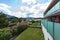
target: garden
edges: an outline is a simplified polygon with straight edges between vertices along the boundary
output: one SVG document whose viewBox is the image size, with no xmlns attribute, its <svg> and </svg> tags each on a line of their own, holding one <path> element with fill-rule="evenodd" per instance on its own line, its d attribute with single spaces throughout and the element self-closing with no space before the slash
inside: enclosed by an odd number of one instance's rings
<svg viewBox="0 0 60 40">
<path fill-rule="evenodd" d="M 0 40 L 8 40 L 16 36 L 17 36 L 22 32 L 29 26 L 26 25 L 19 25 L 21 26 L 13 27 L 14 28 L 8 27 L 0 29 Z"/>
<path fill-rule="evenodd" d="M 14 40 L 44 40 L 44 36 L 42 30 L 43 29 L 37 28 L 27 28 L 26 30 L 17 36 Z"/>
<path fill-rule="evenodd" d="M 7 15 L 6 15 L 2 12 L 0 12 L 0 40 L 11 40 L 9 39 L 13 38 L 17 36 L 22 32 L 28 27 L 27 23 L 22 24 L 22 21 L 21 23 L 22 19 L 23 18 L 11 17 L 8 18 Z M 25 20 L 25 19 L 24 18 L 24 20 Z"/>
<path fill-rule="evenodd" d="M 41 23 L 40 21 L 31 21 L 27 23 L 30 25 L 36 26 L 34 27 L 29 27 L 25 30 L 23 31 L 25 32 L 23 32 L 17 36 L 14 40 L 44 40 L 44 37 L 41 27 L 37 27 L 37 28 L 35 27 L 39 25 L 38 24 L 41 26 L 40 22 Z"/>
<path fill-rule="evenodd" d="M 28 22 L 28 20 L 26 23 L 25 19 L 26 21 L 26 18 L 23 18 L 11 17 L 8 18 L 7 15 L 6 15 L 2 12 L 0 12 L 0 40 L 44 40 L 44 39 L 41 27 L 36 28 L 38 25 L 41 26 L 41 22 L 39 21 L 33 21 L 33 20 Z M 30 27 L 31 25 L 31 29 Z M 23 21 L 22 22 L 22 20 L 23 20 Z"/>
</svg>

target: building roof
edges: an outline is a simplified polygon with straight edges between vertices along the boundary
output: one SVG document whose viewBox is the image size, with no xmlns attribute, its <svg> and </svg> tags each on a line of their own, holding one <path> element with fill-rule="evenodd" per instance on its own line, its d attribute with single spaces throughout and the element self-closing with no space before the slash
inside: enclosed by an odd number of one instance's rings
<svg viewBox="0 0 60 40">
<path fill-rule="evenodd" d="M 48 7 L 44 13 L 45 15 L 56 3 L 60 0 L 52 0 Z"/>
</svg>

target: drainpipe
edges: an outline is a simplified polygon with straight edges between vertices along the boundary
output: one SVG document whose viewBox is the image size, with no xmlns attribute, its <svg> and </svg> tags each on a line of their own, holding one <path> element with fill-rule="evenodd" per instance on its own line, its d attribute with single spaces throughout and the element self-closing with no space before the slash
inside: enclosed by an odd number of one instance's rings
<svg viewBox="0 0 60 40">
<path fill-rule="evenodd" d="M 47 21 L 47 33 L 48 31 L 48 19 Z"/>
<path fill-rule="evenodd" d="M 55 40 L 54 37 L 54 21 L 53 24 L 53 40 Z"/>
</svg>

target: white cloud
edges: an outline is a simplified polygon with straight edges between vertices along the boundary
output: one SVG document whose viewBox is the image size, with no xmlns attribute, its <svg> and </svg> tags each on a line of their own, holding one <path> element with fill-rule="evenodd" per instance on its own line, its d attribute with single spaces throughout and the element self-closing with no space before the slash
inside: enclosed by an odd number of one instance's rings
<svg viewBox="0 0 60 40">
<path fill-rule="evenodd" d="M 25 17 L 26 19 L 27 15 L 26 13 L 23 13 L 19 11 L 17 12 L 13 12 L 12 15 L 14 15 L 16 17 L 20 18 L 21 17 Z"/>
<path fill-rule="evenodd" d="M 29 11 L 30 8 L 27 6 L 20 6 L 20 10 L 19 8 L 20 11 L 25 11 L 25 12 Z"/>
<path fill-rule="evenodd" d="M 28 12 L 32 14 L 28 16 L 35 17 L 43 17 L 43 14 L 47 7 L 48 7 L 49 3 L 42 4 L 38 3 L 35 3 L 37 4 L 30 6 L 32 7 L 26 6 L 20 6 L 20 9 L 18 10 L 25 12 L 27 15 Z"/>
<path fill-rule="evenodd" d="M 5 4 L 0 4 L 0 10 L 4 11 L 4 13 L 5 11 L 7 15 L 8 14 L 19 18 L 20 17 L 27 17 L 27 14 L 25 13 L 23 13 L 20 11 L 13 12 L 10 10 L 11 8 L 12 7 Z M 21 8 L 22 10 L 22 7 Z"/>
<path fill-rule="evenodd" d="M 19 18 L 20 17 L 29 17 L 27 16 L 31 17 L 35 17 L 35 18 L 39 17 L 43 17 L 43 14 L 50 2 L 48 2 L 44 4 L 39 3 L 35 0 L 22 0 L 22 4 L 26 3 L 28 5 L 22 5 L 18 7 L 17 6 L 17 11 L 14 12 L 13 10 L 13 12 L 9 10 L 12 9 L 12 7 L 7 5 L 5 4 L 0 4 L 0 10 L 4 10 L 5 11 L 10 15 L 15 16 Z M 31 13 L 31 15 L 28 15 L 28 13 Z M 13 9 L 14 8 L 16 7 L 13 7 Z M 32 5 L 33 4 L 35 5 Z"/>
<path fill-rule="evenodd" d="M 9 9 L 12 7 L 5 4 L 0 4 L 0 10 L 2 10 L 8 13 L 9 15 L 11 12 Z"/>
<path fill-rule="evenodd" d="M 33 4 L 37 3 L 36 2 L 36 0 L 22 0 L 22 3 L 27 3 L 28 5 Z"/>
<path fill-rule="evenodd" d="M 0 3 L 0 7 L 9 8 L 10 8 L 12 7 L 5 4 Z"/>
<path fill-rule="evenodd" d="M 23 5 L 24 3 L 28 4 L 25 6 L 21 6 L 20 9 L 20 10 L 25 12 L 26 14 L 28 12 L 32 14 L 28 16 L 35 17 L 43 17 L 43 14 L 44 12 L 47 8 L 50 3 L 52 1 L 50 0 L 50 2 L 46 2 L 45 4 L 38 3 L 37 0 L 22 0 Z M 35 5 L 32 5 L 33 4 Z M 27 7 L 27 5 L 28 5 L 28 6 Z M 29 8 L 29 6 L 30 6 L 30 7 Z M 22 8 L 21 9 L 21 7 L 22 7 Z"/>
<path fill-rule="evenodd" d="M 31 14 L 33 15 L 29 15 L 29 17 L 40 18 L 41 17 L 42 19 L 43 15 L 44 14 Z"/>
</svg>

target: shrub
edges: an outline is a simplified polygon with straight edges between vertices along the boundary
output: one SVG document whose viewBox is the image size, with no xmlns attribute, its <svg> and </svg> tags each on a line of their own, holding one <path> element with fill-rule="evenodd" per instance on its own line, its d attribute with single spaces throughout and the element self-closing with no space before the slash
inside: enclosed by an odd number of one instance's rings
<svg viewBox="0 0 60 40">
<path fill-rule="evenodd" d="M 3 37 L 3 32 L 0 31 L 0 40 L 4 40 Z"/>
<path fill-rule="evenodd" d="M 11 30 L 13 31 L 12 35 L 14 36 L 17 35 L 18 31 L 17 33 L 17 27 L 15 27 Z"/>
<path fill-rule="evenodd" d="M 18 31 L 17 29 L 18 33 L 20 33 L 28 27 L 29 26 L 25 23 L 21 24 L 17 27 Z"/>
<path fill-rule="evenodd" d="M 0 29 L 0 40 L 9 40 L 11 36 L 11 34 L 8 30 Z"/>
<path fill-rule="evenodd" d="M 6 28 L 4 28 L 0 29 L 0 40 L 9 40 L 10 38 L 20 34 L 21 32 L 25 30 L 28 26 L 25 22 L 24 24 L 18 24 L 20 25 L 16 27 L 12 27 L 12 30 L 10 27 Z"/>
<path fill-rule="evenodd" d="M 4 32 L 4 40 L 9 40 L 11 36 L 11 33 L 9 32 Z"/>
<path fill-rule="evenodd" d="M 13 27 L 12 30 L 13 31 L 12 34 L 14 36 L 18 35 L 28 27 L 28 26 L 25 22 L 24 24 L 19 24 L 17 27 Z"/>
<path fill-rule="evenodd" d="M 32 23 L 35 23 L 34 19 L 33 21 L 32 19 Z"/>
</svg>

